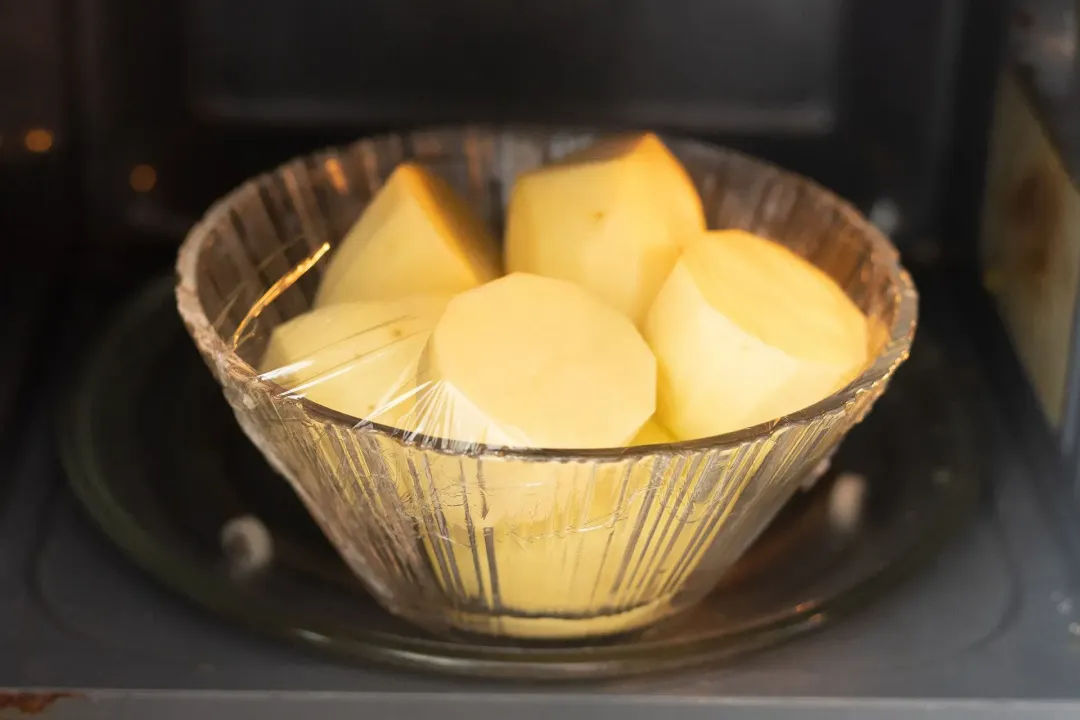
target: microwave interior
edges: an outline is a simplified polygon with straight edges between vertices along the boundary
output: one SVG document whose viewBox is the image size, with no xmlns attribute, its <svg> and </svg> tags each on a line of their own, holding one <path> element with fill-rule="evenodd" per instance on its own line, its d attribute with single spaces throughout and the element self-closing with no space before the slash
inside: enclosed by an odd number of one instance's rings
<svg viewBox="0 0 1080 720">
<path fill-rule="evenodd" d="M 259 4 L 202 0 L 0 0 L 0 228 L 10 260 L 0 298 L 9 325 L 0 364 L 0 444 L 0 688 L 0 710 L 60 717 L 354 717 L 358 714 L 567 716 L 782 717 L 1044 717 L 1080 709 L 1080 511 L 1075 500 L 1080 452 L 1080 355 L 1076 347 L 1080 282 L 1080 199 L 1076 183 L 1076 6 L 1055 0 L 945 0 L 565 1 L 531 4 L 268 0 Z M 809 177 L 847 199 L 893 240 L 920 293 L 919 327 L 911 356 L 874 412 L 848 437 L 821 480 L 794 499 L 701 606 L 640 635 L 583 645 L 535 645 L 433 637 L 386 613 L 360 588 L 292 492 L 245 439 L 175 312 L 173 267 L 180 242 L 209 206 L 243 181 L 304 153 L 383 133 L 458 124 L 649 130 L 737 149 Z M 272 558 L 259 574 L 241 572 L 251 544 L 231 542 L 228 529 L 255 517 L 273 545 Z"/>
</svg>

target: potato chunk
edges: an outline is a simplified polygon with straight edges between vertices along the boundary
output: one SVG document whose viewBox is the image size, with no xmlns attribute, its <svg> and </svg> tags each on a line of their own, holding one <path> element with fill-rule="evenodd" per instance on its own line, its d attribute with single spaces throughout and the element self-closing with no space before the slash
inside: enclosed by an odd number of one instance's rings
<svg viewBox="0 0 1080 720">
<path fill-rule="evenodd" d="M 659 363 L 658 420 L 683 441 L 737 430 L 789 414 L 815 403 L 849 383 L 868 362 L 867 319 L 829 276 L 781 245 L 742 231 L 714 231 L 685 250 L 654 302 L 642 330 Z"/>
<path fill-rule="evenodd" d="M 564 159 L 521 176 L 515 183 L 508 211 L 505 256 L 507 272 L 527 272 L 574 282 L 639 324 L 683 246 L 703 234 L 705 225 L 700 196 L 680 163 L 654 134 L 606 140 Z"/>
<path fill-rule="evenodd" d="M 419 294 L 452 294 L 473 288 L 498 276 L 500 271 L 498 252 L 493 238 L 480 220 L 443 180 L 426 168 L 413 163 L 405 163 L 397 167 L 333 254 L 318 291 L 315 306 L 321 307 L 337 303 L 370 300 L 387 300 Z"/>
<path fill-rule="evenodd" d="M 322 405 L 352 416 L 391 425 L 396 425 L 400 401 L 407 401 L 415 383 L 418 360 L 434 326 L 449 301 L 449 296 L 415 296 L 395 300 L 337 304 L 317 309 L 299 316 L 275 328 L 260 366 L 265 376 L 283 386 L 290 394 L 306 397 Z"/>
<path fill-rule="evenodd" d="M 418 419 L 423 425 L 439 424 L 438 432 L 427 426 L 421 432 L 471 442 L 524 447 L 571 448 L 617 447 L 627 444 L 654 412 L 656 361 L 632 323 L 570 282 L 517 272 L 453 298 L 435 328 L 422 360 L 419 379 L 426 387 L 417 404 Z"/>
</svg>

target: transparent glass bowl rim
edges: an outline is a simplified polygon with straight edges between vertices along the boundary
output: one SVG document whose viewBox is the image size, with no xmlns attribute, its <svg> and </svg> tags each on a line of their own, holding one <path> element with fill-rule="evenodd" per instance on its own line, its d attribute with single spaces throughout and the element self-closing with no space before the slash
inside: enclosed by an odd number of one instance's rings
<svg viewBox="0 0 1080 720">
<path fill-rule="evenodd" d="M 918 312 L 917 292 L 909 273 L 900 265 L 898 249 L 850 203 L 812 180 L 755 157 L 707 142 L 666 135 L 665 140 L 706 151 L 718 159 L 734 158 L 776 174 L 785 181 L 802 185 L 819 199 L 830 203 L 846 222 L 861 233 L 869 246 L 871 262 L 885 267 L 896 298 L 895 315 L 881 350 L 858 377 L 845 387 L 810 406 L 784 417 L 727 433 L 684 441 L 628 447 L 569 449 L 500 447 L 461 442 L 412 432 L 351 416 L 304 398 L 290 398 L 289 402 L 299 402 L 309 417 L 355 432 L 368 432 L 393 439 L 402 446 L 411 446 L 440 454 L 525 461 L 571 462 L 619 461 L 667 453 L 721 450 L 761 440 L 792 426 L 796 426 L 841 409 L 860 394 L 886 382 L 907 357 L 914 336 Z M 198 260 L 213 233 L 249 185 L 288 171 L 292 165 L 307 158 L 341 156 L 362 145 L 376 144 L 406 135 L 479 133 L 491 135 L 596 132 L 587 128 L 474 126 L 422 128 L 404 133 L 386 133 L 366 137 L 349 144 L 295 158 L 250 179 L 213 204 L 200 221 L 193 226 L 181 246 L 176 263 L 176 292 L 178 308 L 190 334 L 203 352 L 216 359 L 225 358 L 242 384 L 279 397 L 285 394 L 285 389 L 264 377 L 230 348 L 206 315 L 198 298 Z"/>
</svg>

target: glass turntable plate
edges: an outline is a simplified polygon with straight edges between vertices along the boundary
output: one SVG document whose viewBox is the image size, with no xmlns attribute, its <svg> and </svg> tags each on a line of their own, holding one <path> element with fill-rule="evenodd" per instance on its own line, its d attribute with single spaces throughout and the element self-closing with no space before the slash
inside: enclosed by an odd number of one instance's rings
<svg viewBox="0 0 1080 720">
<path fill-rule="evenodd" d="M 567 679 L 613 676 L 675 669 L 728 659 L 818 629 L 867 603 L 929 557 L 962 521 L 976 494 L 976 458 L 962 403 L 953 400 L 933 337 L 921 335 L 909 360 L 868 420 L 854 430 L 820 481 L 794 498 L 738 565 L 700 606 L 642 633 L 588 644 L 509 645 L 490 640 L 436 637 L 402 622 L 379 607 L 352 577 L 282 478 L 274 473 L 241 433 L 217 386 L 186 334 L 175 311 L 171 280 L 160 281 L 139 295 L 119 315 L 80 371 L 59 427 L 65 463 L 73 488 L 101 528 L 134 560 L 163 583 L 209 609 L 250 628 L 352 659 L 461 675 L 531 679 Z M 240 572 L 221 542 L 223 526 L 246 515 L 258 518 L 271 535 L 272 560 L 258 572 Z"/>
</svg>

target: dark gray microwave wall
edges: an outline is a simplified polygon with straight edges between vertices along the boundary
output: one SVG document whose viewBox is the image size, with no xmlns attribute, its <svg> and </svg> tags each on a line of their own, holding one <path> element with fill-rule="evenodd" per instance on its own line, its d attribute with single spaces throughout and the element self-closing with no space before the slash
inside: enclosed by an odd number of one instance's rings
<svg viewBox="0 0 1080 720">
<path fill-rule="evenodd" d="M 957 185 L 948 165 L 954 155 L 976 169 L 988 108 L 1005 0 L 304 0 L 71 0 L 78 115 L 88 200 L 100 243 L 152 237 L 174 244 L 183 230 L 212 200 L 245 178 L 302 152 L 382 130 L 457 121 L 529 121 L 649 128 L 699 137 L 750 151 L 813 177 L 867 209 L 880 200 L 890 200 L 900 215 L 899 240 L 936 230 L 947 189 Z M 143 162 L 156 167 L 158 183 L 151 193 L 136 194 L 127 183 L 131 168 Z"/>
<path fill-rule="evenodd" d="M 280 0 L 258 3 L 189 0 L 192 56 L 190 87 L 198 110 L 207 118 L 313 125 L 485 119 L 537 120 L 662 126 L 692 132 L 826 134 L 832 127 L 836 116 L 842 32 L 842 0 L 755 0 L 751 2 L 664 0 L 590 0 L 530 2 L 397 0 L 393 2 L 342 2 L 338 0 Z"/>
</svg>

